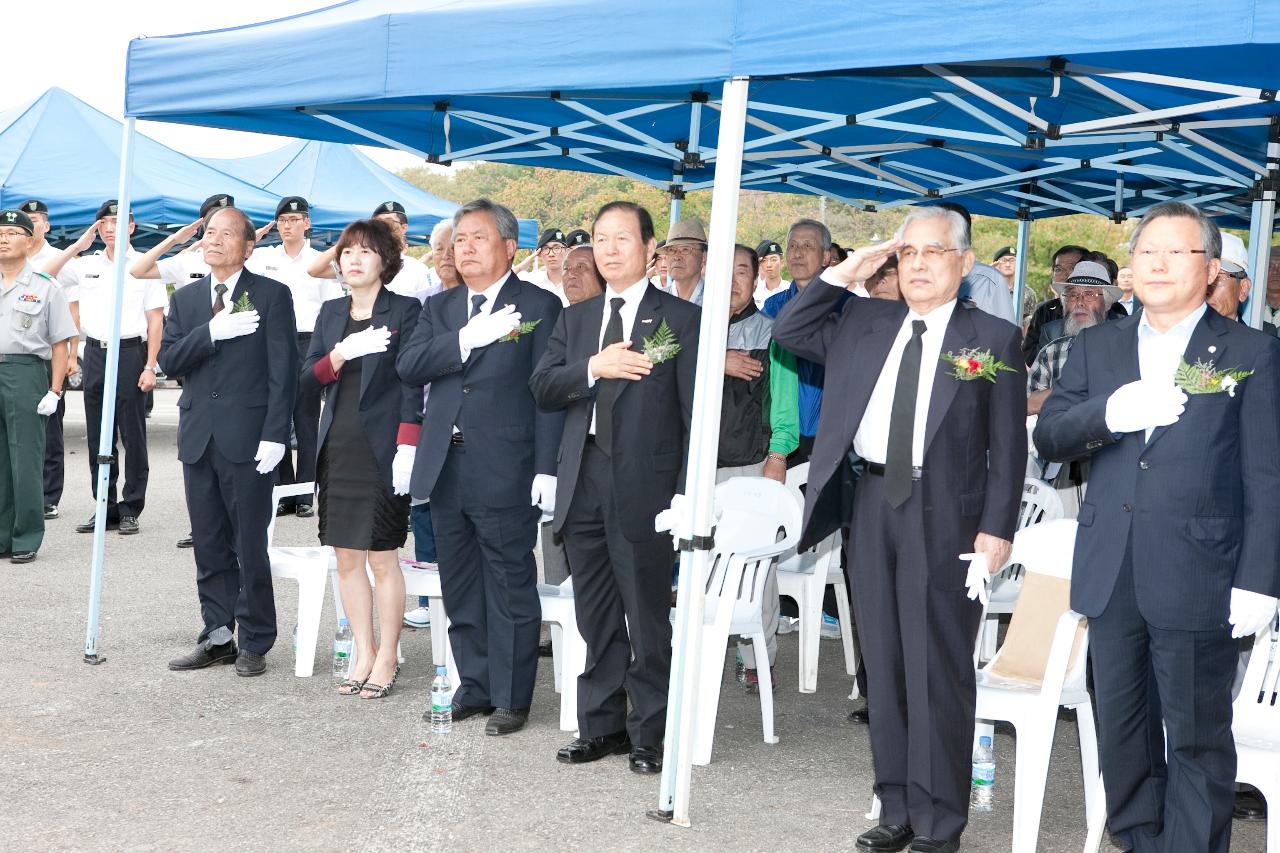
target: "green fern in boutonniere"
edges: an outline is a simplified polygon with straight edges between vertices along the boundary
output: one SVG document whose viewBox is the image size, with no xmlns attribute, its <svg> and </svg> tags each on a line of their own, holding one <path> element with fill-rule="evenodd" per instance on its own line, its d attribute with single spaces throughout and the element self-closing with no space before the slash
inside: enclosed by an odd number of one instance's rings
<svg viewBox="0 0 1280 853">
<path fill-rule="evenodd" d="M 1193 364 L 1188 364 L 1183 357 L 1174 376 L 1175 385 L 1188 394 L 1208 394 L 1226 392 L 1229 396 L 1234 397 L 1235 389 L 1241 380 L 1252 375 L 1254 371 L 1238 370 L 1229 370 L 1217 371 L 1213 361 L 1204 361 L 1198 360 Z"/>
<path fill-rule="evenodd" d="M 681 345 L 664 318 L 652 336 L 643 338 L 643 352 L 655 366 L 673 358 L 681 351 Z"/>
<path fill-rule="evenodd" d="M 540 324 L 541 320 L 537 320 L 529 321 L 520 323 L 518 327 L 506 335 L 498 339 L 498 342 L 515 342 L 522 336 L 531 332 Z"/>
<path fill-rule="evenodd" d="M 1013 368 L 993 357 L 992 353 L 988 350 L 965 348 L 958 355 L 950 352 L 942 354 L 941 361 L 952 367 L 951 376 L 961 381 L 969 381 L 981 378 L 994 383 L 999 372 L 1018 372 Z"/>
<path fill-rule="evenodd" d="M 233 304 L 231 309 L 231 313 L 237 313 L 249 311 L 254 311 L 255 307 L 250 300 L 246 290 L 240 296 Z"/>
</svg>

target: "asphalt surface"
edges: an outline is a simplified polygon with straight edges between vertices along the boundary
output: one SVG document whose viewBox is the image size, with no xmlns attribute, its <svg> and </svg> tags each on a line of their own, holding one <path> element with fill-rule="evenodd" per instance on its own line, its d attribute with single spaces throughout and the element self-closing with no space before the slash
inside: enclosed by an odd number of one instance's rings
<svg viewBox="0 0 1280 853">
<path fill-rule="evenodd" d="M 758 699 L 725 679 L 711 765 L 695 769 L 690 829 L 657 823 L 644 814 L 657 803 L 658 779 L 631 774 L 623 756 L 576 768 L 557 764 L 553 753 L 572 738 L 561 731 L 549 660 L 541 669 L 527 729 L 507 738 L 484 737 L 482 721 L 459 723 L 449 735 L 431 735 L 422 719 L 432 675 L 429 630 L 404 632 L 406 664 L 391 696 L 377 702 L 337 696 L 326 658 L 336 621 L 327 598 L 314 677 L 294 678 L 289 639 L 298 603 L 294 584 L 275 584 L 281 637 L 262 678 L 237 678 L 230 666 L 179 674 L 166 669 L 167 660 L 190 649 L 200 625 L 191 551 L 174 548 L 189 527 L 176 449 L 176 390 L 161 390 L 150 425 L 151 479 L 140 535 L 106 537 L 99 667 L 83 663 L 92 538 L 72 528 L 93 513 L 80 396 L 70 393 L 67 420 L 67 490 L 35 564 L 0 563 L 0 642 L 10 674 L 0 695 L 0 850 L 204 851 L 209 849 L 342 850 L 852 850 L 854 837 L 866 829 L 872 779 L 867 729 L 846 721 L 850 683 L 836 642 L 823 641 L 817 694 L 796 691 L 796 634 L 779 637 L 776 745 L 762 743 Z M 1074 718 L 1059 720 L 1040 834 L 1040 851 L 1080 851 L 1086 830 Z M 997 730 L 998 779 L 994 812 L 972 816 L 963 844 L 967 852 L 1010 849 L 1014 740 L 1011 729 Z M 288 517 L 276 527 L 280 544 L 315 544 L 316 521 Z M 1263 824 L 1237 824 L 1231 851 L 1263 851 Z"/>
</svg>

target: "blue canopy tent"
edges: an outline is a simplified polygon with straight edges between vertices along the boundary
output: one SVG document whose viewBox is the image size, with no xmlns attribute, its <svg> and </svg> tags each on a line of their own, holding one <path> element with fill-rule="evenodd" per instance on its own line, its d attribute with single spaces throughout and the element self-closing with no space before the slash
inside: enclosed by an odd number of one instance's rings
<svg viewBox="0 0 1280 853">
<path fill-rule="evenodd" d="M 915 1 L 875 6 L 830 0 L 793 4 L 748 0 L 649 4 L 644 13 L 604 0 L 353 0 L 294 18 L 213 32 L 137 40 L 130 45 L 126 99 L 127 116 L 399 148 L 435 162 L 486 159 L 618 174 L 670 188 L 674 210 L 688 188 L 714 188 L 688 486 L 693 520 L 677 533 L 682 547 L 680 604 L 660 808 L 687 825 L 691 715 L 681 702 L 692 693 L 702 595 L 708 553 L 731 259 L 739 187 L 825 194 L 877 208 L 957 197 L 976 212 L 1017 218 L 1022 259 L 1033 218 L 1082 211 L 1123 218 L 1163 199 L 1189 199 L 1235 222 L 1250 221 L 1257 287 L 1264 288 L 1280 161 L 1274 68 L 1280 49 L 1280 5 L 1250 0 L 1216 2 L 1207 27 L 1204 3 L 1188 0 L 1118 4 L 1093 1 L 1070 5 L 1041 0 L 1013 5 L 964 0 L 942 6 Z M 278 85 L 260 89 L 245 54 L 282 70 Z"/>
<path fill-rule="evenodd" d="M 49 204 L 52 241 L 69 241 L 93 223 L 95 214 L 102 202 L 117 195 L 116 178 L 120 168 L 121 124 L 60 88 L 52 88 L 31 102 L 0 114 L 0 207 L 14 207 L 29 198 L 38 198 Z M 216 192 L 230 192 L 249 214 L 263 223 L 273 215 L 278 197 L 141 135 L 137 137 L 140 165 L 133 179 L 134 203 L 131 207 L 137 224 L 134 245 L 144 246 L 162 239 L 167 228 L 196 219 L 201 201 Z"/>
<path fill-rule="evenodd" d="M 366 217 L 381 203 L 393 199 L 403 203 L 409 216 L 409 241 L 416 243 L 428 243 L 432 228 L 441 220 L 452 216 L 459 205 L 431 194 L 385 170 L 363 153 L 348 145 L 315 141 L 298 141 L 257 156 L 232 159 L 205 159 L 209 165 L 280 196 L 302 195 L 310 202 L 313 239 L 333 243 L 344 227 L 354 220 Z M 536 220 L 521 220 L 519 245 L 526 248 L 535 246 L 539 234 Z"/>
</svg>

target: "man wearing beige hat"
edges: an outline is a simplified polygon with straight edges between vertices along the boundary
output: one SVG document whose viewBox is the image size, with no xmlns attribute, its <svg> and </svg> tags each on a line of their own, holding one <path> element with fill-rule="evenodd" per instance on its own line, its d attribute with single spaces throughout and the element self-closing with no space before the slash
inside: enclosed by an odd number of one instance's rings
<svg viewBox="0 0 1280 853">
<path fill-rule="evenodd" d="M 707 240 L 704 226 L 698 219 L 690 217 L 678 221 L 670 226 L 665 246 L 665 256 L 668 262 L 670 284 L 663 290 L 701 307 L 705 282 L 703 276 L 707 252 Z"/>
</svg>

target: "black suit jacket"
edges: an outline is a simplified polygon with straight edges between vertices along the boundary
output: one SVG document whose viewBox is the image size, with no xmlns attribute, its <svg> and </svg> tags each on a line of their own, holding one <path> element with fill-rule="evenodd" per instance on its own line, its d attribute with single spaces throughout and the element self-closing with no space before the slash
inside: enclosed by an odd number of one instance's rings
<svg viewBox="0 0 1280 853">
<path fill-rule="evenodd" d="M 370 327 L 385 327 L 391 332 L 387 351 L 360 357 L 359 417 L 387 489 L 392 487 L 391 467 L 398 443 L 417 444 L 422 418 L 423 399 L 422 386 L 402 382 L 396 370 L 396 361 L 402 343 L 411 337 L 422 307 L 417 299 L 388 291 L 383 286 L 375 300 Z M 338 375 L 333 372 L 329 354 L 344 337 L 351 306 L 351 296 L 326 301 L 321 306 L 299 381 L 302 388 L 324 388 L 325 403 L 319 424 L 317 450 L 323 446 L 332 422 L 334 409 L 339 395 Z"/>
<path fill-rule="evenodd" d="M 1092 457 L 1087 500 L 1080 508 L 1072 584 L 1072 608 L 1088 617 L 1100 615 L 1109 601 L 1130 540 L 1137 603 L 1146 621 L 1165 629 L 1211 630 L 1226 623 L 1231 586 L 1280 597 L 1280 340 L 1223 318 L 1210 307 L 1192 333 L 1184 359 L 1212 361 L 1217 369 L 1252 369 L 1255 374 L 1240 381 L 1233 396 L 1223 393 L 1189 395 L 1185 411 L 1175 424 L 1154 429 L 1148 442 L 1143 432 L 1114 434 L 1106 426 L 1106 403 L 1113 390 L 1140 378 L 1138 355 L 1139 315 L 1084 330 L 1073 345 L 1064 369 L 1041 411 L 1034 436 L 1039 453 L 1052 460 Z"/>
<path fill-rule="evenodd" d="M 464 364 L 459 353 L 458 332 L 468 321 L 470 291 L 462 285 L 427 298 L 413 336 L 403 345 L 396 363 L 403 381 L 417 385 L 431 384 L 414 466 L 411 493 L 416 497 L 429 498 L 448 454 L 454 425 L 462 431 L 472 462 L 484 472 L 472 485 L 478 498 L 492 507 L 528 506 L 534 474 L 555 474 L 555 456 L 563 420 L 562 414 L 538 410 L 528 386 L 529 378 L 547 346 L 562 305 L 555 296 L 509 273 L 492 304 L 494 312 L 512 303 L 525 323 L 538 322 L 536 327 L 513 342 L 497 342 L 472 351 Z"/>
<path fill-rule="evenodd" d="M 997 374 L 996 381 L 954 379 L 951 366 L 940 360 L 935 370 L 926 424 L 923 487 L 926 546 L 931 566 L 959 563 L 958 554 L 972 551 L 976 533 L 983 532 L 1008 540 L 1012 539 L 1021 502 L 1027 447 L 1025 421 L 1025 369 L 1022 364 L 1018 328 L 980 310 L 957 304 L 944 335 L 942 352 L 959 353 L 964 347 L 987 351 L 1016 371 Z M 803 357 L 827 365 L 822 413 L 811 459 L 801 546 L 818 542 L 848 520 L 842 517 L 839 470 L 842 460 L 853 455 L 853 441 L 886 358 L 909 310 L 904 302 L 859 298 L 849 299 L 842 314 L 832 316 L 831 309 L 844 290 L 819 280 L 811 284 L 781 312 L 774 325 L 774 336 L 782 346 Z M 947 575 L 954 587 L 964 586 L 964 571 Z"/>
<path fill-rule="evenodd" d="M 612 462 L 614 498 L 624 536 L 635 543 L 654 539 L 654 517 L 669 506 L 673 495 L 684 487 L 701 311 L 697 306 L 645 284 L 631 335 L 633 351 L 643 351 L 643 338 L 652 336 L 665 319 L 682 348 L 674 358 L 655 365 L 651 373 L 639 381 L 623 381 L 613 407 Z M 564 433 L 560 445 L 554 531 L 561 531 L 578 482 L 580 465 L 595 406 L 596 384 L 588 386 L 588 361 L 599 352 L 607 293 L 568 307 L 562 314 L 530 385 L 541 407 L 565 411 Z"/>
<path fill-rule="evenodd" d="M 261 440 L 288 445 L 297 384 L 299 360 L 292 297 L 286 285 L 244 269 L 225 302 L 227 311 L 245 292 L 260 316 L 260 326 L 253 334 L 213 343 L 207 327 L 212 316 L 209 275 L 179 289 L 173 293 L 157 362 L 166 375 L 183 377 L 183 389 L 179 401 L 178 454 L 181 461 L 191 465 L 199 460 L 215 432 L 219 451 L 234 463 L 251 462 Z"/>
</svg>

